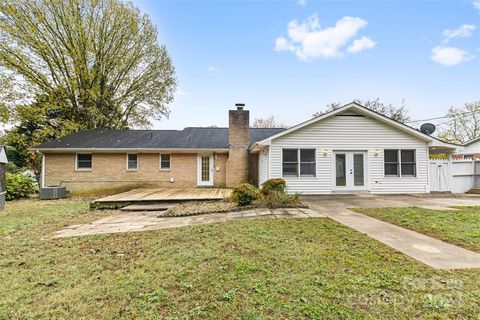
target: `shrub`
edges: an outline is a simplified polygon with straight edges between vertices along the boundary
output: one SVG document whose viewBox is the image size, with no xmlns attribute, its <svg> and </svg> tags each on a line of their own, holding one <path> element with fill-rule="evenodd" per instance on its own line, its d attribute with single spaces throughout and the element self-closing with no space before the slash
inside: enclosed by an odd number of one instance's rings
<svg viewBox="0 0 480 320">
<path fill-rule="evenodd" d="M 27 197 L 35 191 L 35 189 L 32 177 L 28 174 L 20 173 L 8 173 L 7 171 L 5 180 L 6 198 L 8 200 L 12 200 Z"/>
<path fill-rule="evenodd" d="M 280 178 L 275 178 L 265 181 L 262 185 L 261 191 L 264 196 L 265 196 L 269 195 L 271 191 L 275 191 L 285 193 L 286 187 L 286 182 L 284 179 Z"/>
<path fill-rule="evenodd" d="M 262 198 L 262 204 L 269 208 L 292 208 L 302 206 L 299 198 L 299 194 L 287 194 L 282 191 L 272 191 L 267 195 Z"/>
<path fill-rule="evenodd" d="M 245 184 L 240 184 L 234 187 L 232 193 L 232 200 L 236 203 L 241 206 L 250 204 L 258 198 L 258 194 L 259 192 L 257 188 L 256 188 L 252 185 L 248 183 L 243 183 Z"/>
</svg>

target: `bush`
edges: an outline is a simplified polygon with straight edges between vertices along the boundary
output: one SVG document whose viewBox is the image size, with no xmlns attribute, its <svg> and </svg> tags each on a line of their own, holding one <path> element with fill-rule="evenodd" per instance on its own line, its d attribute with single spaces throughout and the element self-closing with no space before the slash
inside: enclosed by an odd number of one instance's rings
<svg viewBox="0 0 480 320">
<path fill-rule="evenodd" d="M 12 200 L 27 197 L 33 193 L 35 189 L 32 177 L 28 174 L 20 173 L 8 173 L 7 171 L 6 175 L 5 188 L 7 192 L 6 195 L 6 200 Z"/>
<path fill-rule="evenodd" d="M 303 206 L 299 198 L 299 194 L 287 194 L 282 191 L 272 191 L 267 195 L 262 198 L 262 204 L 269 208 L 292 208 L 299 207 Z"/>
<path fill-rule="evenodd" d="M 257 188 L 256 188 L 252 185 L 248 183 L 243 183 L 245 184 L 240 184 L 234 187 L 232 193 L 232 200 L 236 203 L 241 206 L 248 205 L 250 204 L 258 198 L 258 194 L 259 192 Z"/>
<path fill-rule="evenodd" d="M 274 178 L 266 181 L 262 184 L 261 193 L 265 196 L 267 196 L 273 191 L 284 193 L 285 193 L 286 187 L 286 182 L 284 179 L 280 178 Z"/>
</svg>

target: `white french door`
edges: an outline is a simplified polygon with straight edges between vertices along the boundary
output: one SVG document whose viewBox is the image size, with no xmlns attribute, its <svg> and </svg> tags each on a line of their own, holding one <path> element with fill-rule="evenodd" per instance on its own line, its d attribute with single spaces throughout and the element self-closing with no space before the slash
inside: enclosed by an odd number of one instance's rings
<svg viewBox="0 0 480 320">
<path fill-rule="evenodd" d="M 366 152 L 360 151 L 334 151 L 334 190 L 348 191 L 365 190 L 367 186 Z"/>
<path fill-rule="evenodd" d="M 198 155 L 197 174 L 197 185 L 200 186 L 213 186 L 213 156 L 211 155 Z"/>
</svg>

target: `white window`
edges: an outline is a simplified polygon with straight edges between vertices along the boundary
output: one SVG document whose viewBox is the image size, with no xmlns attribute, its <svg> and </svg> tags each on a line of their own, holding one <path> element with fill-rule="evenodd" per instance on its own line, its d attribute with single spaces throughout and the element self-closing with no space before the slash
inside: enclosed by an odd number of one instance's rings
<svg viewBox="0 0 480 320">
<path fill-rule="evenodd" d="M 76 170 L 91 170 L 92 168 L 92 155 L 90 154 L 77 154 L 76 157 Z"/>
<path fill-rule="evenodd" d="M 290 176 L 302 177 L 306 176 L 315 177 L 316 160 L 315 159 L 315 149 L 282 149 L 282 175 L 287 177 Z"/>
<path fill-rule="evenodd" d="M 166 171 L 170 170 L 170 158 L 171 160 L 170 154 L 161 154 L 160 157 L 160 170 L 164 170 Z"/>
<path fill-rule="evenodd" d="M 384 152 L 384 172 L 385 176 L 411 177 L 416 177 L 416 157 L 415 150 L 386 149 Z"/>
<path fill-rule="evenodd" d="M 137 170 L 138 168 L 138 155 L 136 154 L 127 154 L 127 170 Z"/>
</svg>

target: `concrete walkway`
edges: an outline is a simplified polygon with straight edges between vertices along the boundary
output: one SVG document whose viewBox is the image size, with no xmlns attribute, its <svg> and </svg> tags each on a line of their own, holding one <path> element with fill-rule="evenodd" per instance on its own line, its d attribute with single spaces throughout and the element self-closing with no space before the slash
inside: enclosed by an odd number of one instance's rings
<svg viewBox="0 0 480 320">
<path fill-rule="evenodd" d="M 179 227 L 209 223 L 224 222 L 231 220 L 268 217 L 273 218 L 296 218 L 325 217 L 325 216 L 309 209 L 257 209 L 251 210 L 223 213 L 215 213 L 184 217 L 157 217 L 159 212 L 132 212 L 115 214 L 109 217 L 103 218 L 88 224 L 73 225 L 54 233 L 54 238 L 91 235 L 98 234 L 117 233 L 154 230 Z"/>
<path fill-rule="evenodd" d="M 357 231 L 365 234 L 411 257 L 428 265 L 433 268 L 442 269 L 480 268 L 480 254 L 424 235 L 359 213 L 354 212 L 348 207 L 400 207 L 413 206 L 440 209 L 449 209 L 448 206 L 461 205 L 480 205 L 480 197 L 439 197 L 391 196 L 351 195 L 341 197 L 342 201 L 329 197 L 304 197 L 303 201 L 314 210 Z"/>
</svg>

